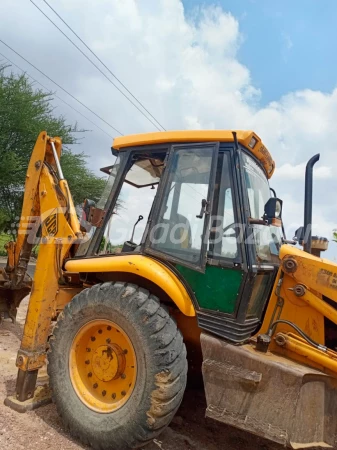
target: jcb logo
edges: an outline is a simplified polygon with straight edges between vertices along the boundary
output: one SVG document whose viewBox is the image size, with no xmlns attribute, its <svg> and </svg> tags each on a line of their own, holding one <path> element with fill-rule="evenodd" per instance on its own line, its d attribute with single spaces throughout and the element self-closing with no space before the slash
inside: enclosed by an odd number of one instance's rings
<svg viewBox="0 0 337 450">
<path fill-rule="evenodd" d="M 44 225 L 48 235 L 50 236 L 54 236 L 57 234 L 58 228 L 58 218 L 57 213 L 53 213 L 55 214 L 52 214 L 45 220 Z"/>
</svg>

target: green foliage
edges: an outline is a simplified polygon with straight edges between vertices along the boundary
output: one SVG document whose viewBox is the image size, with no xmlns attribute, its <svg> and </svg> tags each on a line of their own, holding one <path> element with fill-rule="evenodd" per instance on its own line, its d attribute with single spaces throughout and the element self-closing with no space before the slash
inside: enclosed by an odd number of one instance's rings
<svg viewBox="0 0 337 450">
<path fill-rule="evenodd" d="M 66 178 L 69 184 L 73 199 L 75 204 L 82 204 L 85 199 L 88 198 L 97 202 L 101 195 L 106 183 L 106 178 L 97 177 L 86 165 L 86 161 L 88 156 L 83 153 L 75 154 L 65 148 L 61 157 L 61 164 L 65 178 Z"/>
<path fill-rule="evenodd" d="M 109 253 L 115 253 L 121 250 L 122 246 L 122 244 L 118 245 L 112 245 L 110 241 L 109 241 L 106 246 L 106 252 Z M 99 252 L 103 252 L 106 242 L 106 238 L 107 237 L 103 236 L 99 249 Z"/>
<path fill-rule="evenodd" d="M 9 229 L 13 223 L 17 222 L 20 215 L 23 195 L 26 172 L 31 153 L 38 135 L 42 130 L 47 130 L 49 135 L 61 137 L 64 145 L 77 143 L 73 133 L 78 131 L 77 126 L 68 125 L 64 117 L 54 115 L 51 103 L 52 95 L 35 88 L 25 75 L 19 75 L 8 73 L 6 67 L 0 67 L 0 232 Z M 86 197 L 98 200 L 105 183 L 102 178 L 95 176 L 93 172 L 86 167 L 86 156 L 82 153 L 77 155 L 66 149 L 63 154 L 61 161 L 64 171 L 76 204 L 82 203 Z"/>
<path fill-rule="evenodd" d="M 11 239 L 10 235 L 6 234 L 0 234 L 0 256 L 7 256 L 7 253 L 4 247 L 6 243 L 10 241 Z"/>
<path fill-rule="evenodd" d="M 333 232 L 333 241 L 336 242 L 337 242 L 337 229 L 334 229 Z"/>
</svg>

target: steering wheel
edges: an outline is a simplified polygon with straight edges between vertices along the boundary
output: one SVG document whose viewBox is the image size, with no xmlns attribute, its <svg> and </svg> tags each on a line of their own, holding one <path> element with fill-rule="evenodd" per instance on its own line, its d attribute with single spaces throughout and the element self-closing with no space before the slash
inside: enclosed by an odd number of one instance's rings
<svg viewBox="0 0 337 450">
<path fill-rule="evenodd" d="M 234 225 L 235 227 L 235 222 L 232 223 L 226 226 L 223 230 L 224 237 L 232 237 L 236 237 L 236 233 L 235 232 L 229 235 L 227 235 L 225 236 L 225 232 L 230 229 L 233 228 L 235 231 Z"/>
</svg>

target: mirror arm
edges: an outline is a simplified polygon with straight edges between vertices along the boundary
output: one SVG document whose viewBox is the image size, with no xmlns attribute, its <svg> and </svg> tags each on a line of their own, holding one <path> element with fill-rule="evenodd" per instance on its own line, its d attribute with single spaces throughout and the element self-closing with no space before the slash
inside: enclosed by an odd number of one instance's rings
<svg viewBox="0 0 337 450">
<path fill-rule="evenodd" d="M 138 223 L 142 220 L 143 220 L 143 216 L 141 215 L 139 215 L 138 219 L 134 225 L 132 234 L 130 242 L 133 242 L 134 235 L 135 231 L 135 229 Z"/>
<path fill-rule="evenodd" d="M 260 219 L 257 219 L 249 218 L 248 221 L 250 224 L 267 225 L 268 225 L 268 222 L 264 220 Z"/>
</svg>

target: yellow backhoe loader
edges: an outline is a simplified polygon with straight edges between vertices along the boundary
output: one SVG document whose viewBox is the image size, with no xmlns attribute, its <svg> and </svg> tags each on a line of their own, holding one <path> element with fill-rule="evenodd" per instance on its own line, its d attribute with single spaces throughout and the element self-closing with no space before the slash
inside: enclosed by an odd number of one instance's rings
<svg viewBox="0 0 337 450">
<path fill-rule="evenodd" d="M 286 241 L 282 219 L 282 202 L 268 184 L 276 166 L 269 152 L 255 133 L 250 131 L 177 131 L 126 136 L 114 139 L 112 150 L 116 163 L 102 169 L 109 177 L 100 201 L 96 204 L 89 199 L 84 200 L 80 218 L 60 166 L 61 140 L 42 132 L 38 138 L 28 167 L 22 211 L 17 240 L 7 245 L 8 261 L 0 276 L 0 312 L 3 319 L 14 319 L 21 300 L 30 293 L 29 306 L 22 339 L 16 362 L 18 372 L 15 396 L 6 398 L 6 404 L 20 411 L 42 404 L 37 387 L 38 371 L 47 365 L 53 399 L 66 428 L 78 440 L 97 449 L 127 449 L 142 446 L 157 436 L 171 421 L 181 402 L 189 373 L 193 379 L 202 373 L 207 403 L 206 416 L 296 449 L 312 447 L 336 448 L 337 439 L 337 265 L 319 256 L 328 246 L 327 239 L 311 236 L 313 167 L 320 155 L 312 157 L 306 168 L 304 222 L 293 241 Z M 30 278 L 26 271 L 32 249 L 37 243 L 39 247 L 34 278 Z"/>
</svg>

